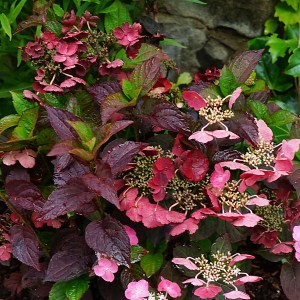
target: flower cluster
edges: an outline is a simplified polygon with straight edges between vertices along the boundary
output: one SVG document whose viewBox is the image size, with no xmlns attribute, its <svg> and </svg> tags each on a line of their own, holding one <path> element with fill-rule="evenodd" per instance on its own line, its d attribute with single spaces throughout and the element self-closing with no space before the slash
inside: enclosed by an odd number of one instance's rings
<svg viewBox="0 0 300 300">
<path fill-rule="evenodd" d="M 185 284 L 189 283 L 195 286 L 201 286 L 194 290 L 194 294 L 202 299 L 215 298 L 223 289 L 216 284 L 224 284 L 227 286 L 232 286 L 235 290 L 222 294 L 228 299 L 250 299 L 249 295 L 238 290 L 237 286 L 242 285 L 248 282 L 256 282 L 263 279 L 261 277 L 255 276 L 250 276 L 246 273 L 242 272 L 235 264 L 246 259 L 252 259 L 255 257 L 247 254 L 236 254 L 232 255 L 230 252 L 224 253 L 217 252 L 211 254 L 211 262 L 204 255 L 194 258 L 190 257 L 186 258 L 175 258 L 171 261 L 176 265 L 183 266 L 188 269 L 196 272 L 195 278 L 190 278 L 184 281 Z"/>
</svg>

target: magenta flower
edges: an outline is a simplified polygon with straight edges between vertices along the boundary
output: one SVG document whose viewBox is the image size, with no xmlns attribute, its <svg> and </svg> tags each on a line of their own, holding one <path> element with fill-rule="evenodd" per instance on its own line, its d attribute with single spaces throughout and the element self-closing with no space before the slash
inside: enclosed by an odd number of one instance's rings
<svg viewBox="0 0 300 300">
<path fill-rule="evenodd" d="M 39 58 L 43 56 L 44 54 L 44 50 L 42 46 L 39 43 L 35 42 L 28 42 L 24 49 L 24 51 L 27 55 L 33 59 Z M 25 60 L 27 60 L 25 54 Z"/>
<path fill-rule="evenodd" d="M 53 59 L 54 61 L 63 63 L 66 67 L 73 66 L 78 62 L 78 57 L 76 54 L 76 53 L 78 49 L 78 45 L 75 43 L 69 43 L 62 41 L 63 42 L 59 42 L 56 46 L 56 53 L 53 57 Z"/>
<path fill-rule="evenodd" d="M 12 247 L 11 249 L 11 244 L 6 243 L 0 246 L 0 261 L 6 261 L 10 259 L 11 257 Z"/>
<path fill-rule="evenodd" d="M 45 31 L 45 32 L 41 34 L 41 41 L 46 45 L 49 50 L 50 48 L 50 50 L 55 48 L 59 41 L 59 39 L 54 33 L 49 31 Z"/>
<path fill-rule="evenodd" d="M 210 181 L 213 187 L 220 189 L 223 188 L 230 178 L 230 171 L 226 170 L 225 169 L 225 172 L 220 164 L 216 164 L 214 167 L 215 171 L 211 174 Z"/>
<path fill-rule="evenodd" d="M 173 298 L 176 298 L 181 296 L 181 290 L 178 284 L 168 280 L 161 276 L 161 281 L 158 285 L 158 286 L 157 290 L 160 292 L 165 292 L 170 296 Z"/>
<path fill-rule="evenodd" d="M 106 258 L 102 258 L 98 260 L 98 264 L 97 265 L 93 267 L 93 269 L 96 275 L 103 278 L 104 280 L 109 282 L 113 282 L 114 278 L 114 272 L 115 274 L 118 270 L 118 265 L 112 260 L 110 260 Z"/>
<path fill-rule="evenodd" d="M 206 102 L 204 98 L 201 95 L 194 91 L 184 91 L 182 94 L 183 99 L 188 103 L 189 107 L 194 108 L 192 109 L 198 110 L 201 108 L 206 106 Z"/>
<path fill-rule="evenodd" d="M 233 291 L 226 293 L 222 294 L 228 299 L 246 299 L 244 300 L 250 299 L 250 296 L 247 294 L 243 292 L 236 290 L 234 291 Z"/>
<path fill-rule="evenodd" d="M 138 240 L 135 230 L 130 227 L 126 225 L 124 225 L 125 230 L 127 235 L 128 235 L 130 241 L 130 245 L 136 245 L 138 244 Z"/>
<path fill-rule="evenodd" d="M 293 238 L 295 241 L 294 247 L 295 251 L 296 251 L 295 256 L 298 262 L 299 261 L 300 263 L 300 226 L 294 226 L 293 231 Z"/>
<path fill-rule="evenodd" d="M 213 140 L 215 139 L 213 138 L 224 138 L 228 137 L 230 139 L 237 139 L 240 137 L 238 136 L 232 132 L 227 130 L 220 130 L 208 131 L 202 130 L 194 133 L 189 137 L 189 139 L 193 139 L 199 142 L 203 143 L 207 143 Z"/>
<path fill-rule="evenodd" d="M 198 288 L 194 291 L 194 295 L 195 295 L 201 298 L 202 299 L 208 299 L 213 298 L 222 291 L 222 288 L 218 286 L 212 285 L 206 285 L 208 286 Z"/>
<path fill-rule="evenodd" d="M 130 300 L 144 300 L 144 298 L 149 296 L 150 294 L 148 288 L 149 290 L 149 285 L 147 281 L 145 280 L 140 280 L 137 282 L 130 282 L 128 285 L 126 290 L 125 291 L 125 297 Z"/>
<path fill-rule="evenodd" d="M 115 60 L 111 62 L 105 62 L 101 64 L 98 70 L 100 74 L 101 75 L 103 76 L 110 75 L 110 76 L 118 74 L 122 69 L 120 68 L 122 67 L 124 63 L 122 60 L 118 59 Z"/>
<path fill-rule="evenodd" d="M 118 27 L 114 30 L 114 34 L 117 39 L 119 44 L 127 47 L 132 46 L 139 41 L 139 40 L 142 36 L 139 35 L 142 29 L 141 24 L 137 23 L 135 23 L 131 25 L 127 22 L 120 27 Z"/>
</svg>

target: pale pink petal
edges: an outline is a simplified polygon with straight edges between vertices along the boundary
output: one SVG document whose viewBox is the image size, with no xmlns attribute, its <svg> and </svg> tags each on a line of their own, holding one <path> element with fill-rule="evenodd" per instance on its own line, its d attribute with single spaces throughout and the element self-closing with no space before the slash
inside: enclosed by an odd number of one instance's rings
<svg viewBox="0 0 300 300">
<path fill-rule="evenodd" d="M 193 133 L 189 138 L 189 140 L 193 139 L 197 141 L 202 143 L 206 143 L 212 141 L 214 139 L 213 136 L 211 136 L 208 132 L 204 131 L 200 131 Z"/>
<path fill-rule="evenodd" d="M 35 159 L 34 157 L 36 156 L 35 152 L 31 150 L 29 153 L 29 150 L 24 150 L 21 152 L 16 154 L 16 158 L 24 168 L 33 168 L 35 165 Z M 35 156 L 33 157 L 31 156 L 30 153 L 33 155 Z"/>
<path fill-rule="evenodd" d="M 10 151 L 12 152 L 5 153 L 3 156 L 3 164 L 8 165 L 8 166 L 13 165 L 15 164 L 17 160 L 16 155 L 20 153 L 19 151 Z"/>
<path fill-rule="evenodd" d="M 293 250 L 293 248 L 285 243 L 281 243 L 277 244 L 269 251 L 275 254 L 284 254 L 291 253 Z"/>
<path fill-rule="evenodd" d="M 230 262 L 229 265 L 231 266 L 237 262 L 238 262 L 248 259 L 254 259 L 255 257 L 251 255 L 247 254 L 239 254 L 235 256 L 234 257 Z"/>
<path fill-rule="evenodd" d="M 278 152 L 279 155 L 283 156 L 288 159 L 291 160 L 293 159 L 296 152 L 298 151 L 300 143 L 300 139 L 292 139 L 287 141 L 285 140 L 282 141 L 282 146 Z"/>
<path fill-rule="evenodd" d="M 237 285 L 242 285 L 246 283 L 253 282 L 257 282 L 263 280 L 263 278 L 262 277 L 254 276 L 246 276 L 239 278 L 236 280 L 235 280 L 234 284 Z"/>
<path fill-rule="evenodd" d="M 182 282 L 184 284 L 190 283 L 194 286 L 201 286 L 205 284 L 205 282 L 204 281 L 197 278 L 190 278 Z"/>
<path fill-rule="evenodd" d="M 232 291 L 230 292 L 222 294 L 228 299 L 250 299 L 250 296 L 247 294 L 243 292 L 239 291 Z"/>
<path fill-rule="evenodd" d="M 300 253 L 300 241 L 296 241 L 294 245 L 294 247 L 295 251 Z"/>
<path fill-rule="evenodd" d="M 182 94 L 183 99 L 187 102 L 190 107 L 196 109 L 194 110 L 198 110 L 201 108 L 206 106 L 206 103 L 204 98 L 196 92 L 194 91 L 184 91 Z"/>
<path fill-rule="evenodd" d="M 194 218 L 190 218 L 188 219 L 187 219 L 182 223 L 173 227 L 169 234 L 172 236 L 176 236 L 179 235 L 185 231 L 189 231 L 190 234 L 194 234 L 197 230 L 198 228 L 199 220 L 197 220 Z"/>
<path fill-rule="evenodd" d="M 225 130 L 216 130 L 209 132 L 211 135 L 217 138 L 224 138 L 230 135 L 229 131 Z"/>
<path fill-rule="evenodd" d="M 128 236 L 130 241 L 130 245 L 136 245 L 138 244 L 138 240 L 135 230 L 130 227 L 126 225 L 123 225 L 125 229 L 126 233 Z"/>
<path fill-rule="evenodd" d="M 221 165 L 220 164 L 216 164 L 214 167 L 215 171 L 211 174 L 210 181 L 213 187 L 221 189 L 222 188 L 223 188 L 230 178 L 230 172 L 227 170 L 224 171 Z"/>
<path fill-rule="evenodd" d="M 130 282 L 128 285 L 126 290 L 125 291 L 125 297 L 130 300 L 144 300 L 144 298 L 149 296 L 149 283 L 145 280 L 142 279 L 137 282 Z"/>
<path fill-rule="evenodd" d="M 189 269 L 190 270 L 198 270 L 199 268 L 192 262 L 188 259 L 184 258 L 173 258 L 172 262 L 175 264 L 182 265 Z"/>
<path fill-rule="evenodd" d="M 255 197 L 254 197 L 247 201 L 246 205 L 250 205 L 265 206 L 269 205 L 270 201 L 268 199 L 261 197 L 257 197 L 259 196 Z"/>
<path fill-rule="evenodd" d="M 294 226 L 293 229 L 293 239 L 296 241 L 300 241 L 300 225 L 296 226 Z"/>
<path fill-rule="evenodd" d="M 295 257 L 299 263 L 300 261 L 300 252 L 296 252 L 295 255 Z"/>
<path fill-rule="evenodd" d="M 229 106 L 230 110 L 237 99 L 240 95 L 242 91 L 241 87 L 238 87 L 232 94 L 229 100 Z"/>
<path fill-rule="evenodd" d="M 198 296 L 202 299 L 206 299 L 213 298 L 222 291 L 221 287 L 212 285 L 208 285 L 208 286 L 198 288 L 194 291 L 194 295 Z"/>
<path fill-rule="evenodd" d="M 266 142 L 271 142 L 273 138 L 273 133 L 272 131 L 263 120 L 257 120 L 256 123 L 258 127 L 258 132 L 260 137 Z"/>
<path fill-rule="evenodd" d="M 263 220 L 262 218 L 254 214 L 248 213 L 243 215 L 243 218 L 240 218 L 232 222 L 233 225 L 236 226 L 240 226 L 253 227 L 257 225 L 259 221 Z"/>
<path fill-rule="evenodd" d="M 169 280 L 168 280 L 161 276 L 161 280 L 159 284 L 157 290 L 160 292 L 165 292 L 173 298 L 176 298 L 181 296 L 181 290 L 178 284 Z"/>
</svg>

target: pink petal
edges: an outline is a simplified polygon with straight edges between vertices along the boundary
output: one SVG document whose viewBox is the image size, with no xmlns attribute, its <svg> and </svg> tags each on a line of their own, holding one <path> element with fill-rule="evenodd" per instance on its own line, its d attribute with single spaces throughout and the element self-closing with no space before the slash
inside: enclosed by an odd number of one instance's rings
<svg viewBox="0 0 300 300">
<path fill-rule="evenodd" d="M 254 214 L 248 213 L 243 215 L 243 218 L 239 218 L 239 219 L 232 222 L 233 225 L 238 227 L 240 226 L 253 227 L 257 225 L 259 221 L 263 220 L 262 218 Z"/>
<path fill-rule="evenodd" d="M 296 152 L 298 151 L 300 143 L 300 139 L 292 139 L 287 141 L 283 140 L 282 145 L 282 149 L 281 147 L 280 151 L 284 156 L 290 160 L 292 160 L 293 159 Z"/>
<path fill-rule="evenodd" d="M 296 226 L 294 226 L 293 229 L 293 239 L 296 241 L 300 241 L 300 225 Z"/>
<path fill-rule="evenodd" d="M 252 170 L 249 167 L 244 164 L 238 162 L 230 161 L 224 161 L 226 162 L 222 162 L 219 164 L 223 167 L 227 167 L 232 170 L 236 170 L 238 169 L 243 171 L 247 171 Z"/>
<path fill-rule="evenodd" d="M 196 92 L 194 91 L 184 91 L 182 94 L 183 99 L 187 102 L 190 107 L 196 109 L 194 110 L 198 110 L 201 108 L 206 106 L 206 103 L 204 98 Z"/>
<path fill-rule="evenodd" d="M 195 286 L 201 286 L 205 284 L 205 282 L 204 281 L 197 278 L 191 278 L 189 279 L 188 279 L 182 282 L 183 284 L 190 283 Z"/>
<path fill-rule="evenodd" d="M 228 299 L 250 299 L 250 296 L 247 294 L 243 292 L 239 291 L 231 291 L 233 292 L 224 293 L 223 295 Z"/>
<path fill-rule="evenodd" d="M 199 268 L 192 262 L 188 259 L 184 258 L 173 258 L 172 262 L 175 264 L 182 265 L 189 269 L 190 270 L 198 270 Z"/>
<path fill-rule="evenodd" d="M 276 244 L 270 251 L 275 254 L 280 254 L 284 253 L 282 254 L 291 253 L 293 250 L 293 248 L 285 243 L 278 243 L 280 244 Z"/>
<path fill-rule="evenodd" d="M 197 230 L 198 228 L 199 220 L 197 220 L 193 218 L 188 218 L 190 219 L 186 219 L 182 224 L 177 225 L 173 227 L 169 234 L 172 236 L 176 236 L 179 235 L 185 231 L 189 231 L 190 234 L 194 234 Z"/>
<path fill-rule="evenodd" d="M 65 88 L 67 88 L 75 86 L 77 84 L 74 80 L 70 79 L 68 79 L 64 81 L 60 84 L 60 87 Z"/>
<path fill-rule="evenodd" d="M 13 165 L 15 164 L 17 160 L 16 155 L 19 154 L 19 151 L 14 151 L 6 153 L 5 153 L 3 157 L 3 164 L 8 165 L 8 166 Z"/>
<path fill-rule="evenodd" d="M 220 164 L 216 164 L 214 168 L 215 168 L 214 172 L 211 174 L 210 181 L 213 187 L 221 189 L 222 188 L 223 188 L 226 183 L 230 178 L 231 175 L 229 171 L 227 170 L 224 171 L 221 165 Z"/>
<path fill-rule="evenodd" d="M 233 105 L 237 99 L 240 95 L 242 91 L 241 87 L 238 87 L 232 94 L 229 101 L 229 108 L 231 109 Z"/>
<path fill-rule="evenodd" d="M 194 291 L 194 295 L 198 296 L 202 299 L 207 299 L 215 297 L 216 295 L 222 291 L 222 290 L 219 286 L 209 285 L 207 286 L 198 288 Z"/>
<path fill-rule="evenodd" d="M 229 265 L 231 266 L 237 262 L 238 262 L 248 259 L 254 259 L 255 257 L 251 255 L 247 254 L 241 254 L 234 256 L 234 258 L 230 261 Z"/>
<path fill-rule="evenodd" d="M 269 205 L 270 201 L 268 199 L 260 197 L 256 196 L 258 197 L 254 197 L 247 201 L 246 205 L 250 205 L 265 206 Z"/>
<path fill-rule="evenodd" d="M 194 133 L 187 139 L 193 139 L 197 141 L 202 143 L 206 143 L 211 141 L 213 140 L 213 136 L 211 136 L 208 132 L 204 131 L 199 131 Z"/>
<path fill-rule="evenodd" d="M 265 142 L 271 142 L 273 138 L 273 133 L 272 131 L 263 120 L 257 120 L 256 123 L 258 127 L 258 132 L 260 137 L 262 137 Z"/>
<path fill-rule="evenodd" d="M 165 292 L 173 298 L 176 298 L 181 296 L 181 290 L 178 284 L 169 280 L 168 280 L 161 276 L 161 281 L 158 285 L 157 291 L 158 290 L 160 292 Z"/>
<path fill-rule="evenodd" d="M 263 278 L 262 277 L 254 276 L 246 276 L 239 278 L 236 280 L 235 280 L 234 284 L 237 285 L 242 285 L 246 283 L 253 282 L 257 282 L 263 280 Z"/>
<path fill-rule="evenodd" d="M 130 227 L 126 225 L 123 225 L 125 229 L 126 233 L 128 236 L 130 241 L 130 245 L 136 245 L 138 244 L 138 240 L 135 230 Z"/>
</svg>

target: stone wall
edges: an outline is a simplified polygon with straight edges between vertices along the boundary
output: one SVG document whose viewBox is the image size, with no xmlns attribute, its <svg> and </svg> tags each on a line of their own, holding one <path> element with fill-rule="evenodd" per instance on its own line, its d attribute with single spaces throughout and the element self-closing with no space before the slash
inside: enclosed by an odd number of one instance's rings
<svg viewBox="0 0 300 300">
<path fill-rule="evenodd" d="M 187 47 L 186 49 L 169 46 L 165 46 L 164 50 L 175 60 L 182 71 L 196 72 L 213 66 L 222 67 L 225 62 L 236 53 L 247 49 L 247 41 L 251 38 L 261 35 L 263 31 L 265 20 L 273 15 L 276 0 L 206 0 L 207 5 L 201 5 L 182 0 L 161 0 L 159 12 L 156 16 L 156 21 L 161 24 L 164 32 L 167 36 L 175 39 Z"/>
</svg>

